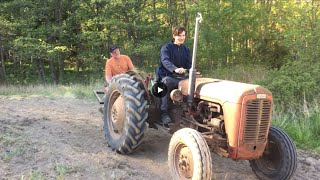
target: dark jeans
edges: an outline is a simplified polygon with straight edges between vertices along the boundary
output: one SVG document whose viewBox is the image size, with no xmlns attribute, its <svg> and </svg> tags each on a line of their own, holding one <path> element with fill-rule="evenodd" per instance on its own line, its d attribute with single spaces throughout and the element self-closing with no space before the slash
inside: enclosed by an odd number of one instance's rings
<svg viewBox="0 0 320 180">
<path fill-rule="evenodd" d="M 163 111 L 167 111 L 168 109 L 168 99 L 170 95 L 170 93 L 173 89 L 177 88 L 178 84 L 179 83 L 181 79 L 177 79 L 172 77 L 167 76 L 163 78 L 162 79 L 161 81 L 167 86 L 167 90 L 168 90 L 166 95 L 165 96 L 161 98 L 160 110 Z"/>
</svg>

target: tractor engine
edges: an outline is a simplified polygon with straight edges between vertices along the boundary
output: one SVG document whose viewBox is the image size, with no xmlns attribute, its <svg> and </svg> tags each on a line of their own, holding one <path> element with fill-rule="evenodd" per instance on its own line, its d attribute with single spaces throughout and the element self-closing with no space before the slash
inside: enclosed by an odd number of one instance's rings
<svg viewBox="0 0 320 180">
<path fill-rule="evenodd" d="M 229 157 L 233 159 L 253 159 L 261 156 L 265 148 L 267 141 L 268 132 L 270 125 L 272 109 L 272 96 L 271 92 L 261 86 L 217 79 L 205 78 L 197 78 L 195 83 L 194 100 L 193 104 L 196 106 L 194 114 L 195 120 L 200 124 L 207 127 L 204 131 L 209 135 L 211 132 L 211 136 L 207 136 L 206 139 L 210 147 L 216 147 L 217 144 L 222 146 L 222 143 L 216 143 L 217 135 L 219 140 L 225 137 L 226 146 L 224 149 Z M 179 89 L 184 97 L 188 95 L 188 80 L 184 80 L 179 83 Z"/>
</svg>

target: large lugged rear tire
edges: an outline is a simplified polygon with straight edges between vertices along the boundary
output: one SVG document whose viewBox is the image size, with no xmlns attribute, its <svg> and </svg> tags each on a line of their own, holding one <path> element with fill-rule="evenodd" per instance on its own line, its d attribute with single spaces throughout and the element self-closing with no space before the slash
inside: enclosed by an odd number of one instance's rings
<svg viewBox="0 0 320 180">
<path fill-rule="evenodd" d="M 111 82 L 107 88 L 105 97 L 104 102 L 104 130 L 105 136 L 107 143 L 111 148 L 119 153 L 124 154 L 130 153 L 137 148 L 142 141 L 144 136 L 144 132 L 146 128 L 146 121 L 148 114 L 146 111 L 146 106 L 147 102 L 144 97 L 145 92 L 141 87 L 141 82 L 135 80 L 135 78 L 129 75 L 125 74 L 121 74 L 112 78 Z"/>
<path fill-rule="evenodd" d="M 201 134 L 197 131 L 193 129 L 189 128 L 184 128 L 175 132 L 172 137 L 170 143 L 168 153 L 168 160 L 170 172 L 173 179 L 186 180 L 186 179 L 199 180 L 210 180 L 212 176 L 212 160 L 210 150 L 205 140 Z"/>
<path fill-rule="evenodd" d="M 297 166 L 297 157 L 296 148 L 294 144 L 288 135 L 282 130 L 274 127 L 270 127 L 267 145 L 262 157 L 254 160 L 250 160 L 250 165 L 253 171 L 259 179 L 269 180 L 285 180 L 290 179 L 296 170 Z"/>
</svg>

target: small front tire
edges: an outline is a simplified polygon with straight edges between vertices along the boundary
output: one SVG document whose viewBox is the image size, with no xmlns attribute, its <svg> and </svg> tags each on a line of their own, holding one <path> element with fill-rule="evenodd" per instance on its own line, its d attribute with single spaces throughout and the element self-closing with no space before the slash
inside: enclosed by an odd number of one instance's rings
<svg viewBox="0 0 320 180">
<path fill-rule="evenodd" d="M 267 146 L 262 156 L 258 159 L 250 160 L 250 165 L 253 171 L 259 179 L 270 180 L 286 180 L 291 178 L 296 170 L 297 166 L 297 157 L 296 148 L 294 144 L 288 135 L 282 130 L 274 127 L 270 127 Z"/>
<path fill-rule="evenodd" d="M 201 133 L 193 129 L 189 128 L 184 128 L 175 132 L 171 138 L 168 153 L 168 158 L 169 168 L 173 179 L 185 180 L 189 179 L 196 180 L 210 180 L 212 176 L 212 160 L 210 150 L 204 138 Z"/>
</svg>

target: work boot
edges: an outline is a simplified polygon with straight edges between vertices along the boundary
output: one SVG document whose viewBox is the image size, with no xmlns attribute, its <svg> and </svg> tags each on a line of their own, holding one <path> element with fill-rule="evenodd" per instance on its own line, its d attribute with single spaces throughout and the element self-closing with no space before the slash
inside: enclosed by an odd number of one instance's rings
<svg viewBox="0 0 320 180">
<path fill-rule="evenodd" d="M 168 126 L 168 124 L 172 123 L 172 121 L 167 111 L 161 111 L 161 118 L 162 124 Z"/>
</svg>

